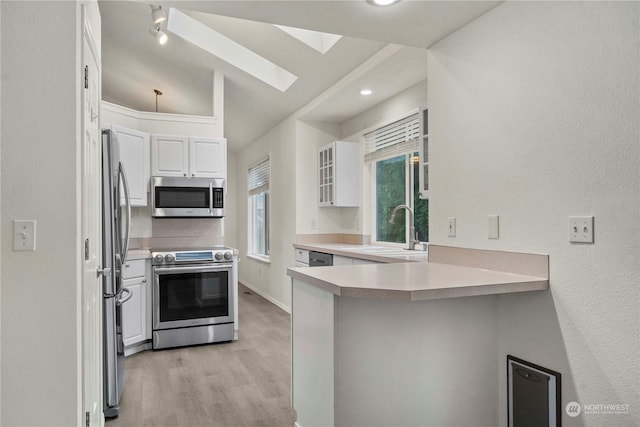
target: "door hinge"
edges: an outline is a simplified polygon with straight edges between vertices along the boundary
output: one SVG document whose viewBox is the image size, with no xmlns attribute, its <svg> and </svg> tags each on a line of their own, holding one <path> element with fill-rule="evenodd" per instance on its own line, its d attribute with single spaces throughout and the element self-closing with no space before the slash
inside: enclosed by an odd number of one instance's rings
<svg viewBox="0 0 640 427">
<path fill-rule="evenodd" d="M 86 427 L 90 427 L 90 413 L 88 410 L 85 414 L 85 423 Z"/>
<path fill-rule="evenodd" d="M 89 240 L 88 237 L 85 241 L 84 252 L 84 257 L 85 261 L 89 260 Z"/>
<path fill-rule="evenodd" d="M 84 88 L 87 89 L 89 88 L 88 76 L 89 70 L 88 71 L 88 67 L 86 64 L 84 71 Z"/>
</svg>

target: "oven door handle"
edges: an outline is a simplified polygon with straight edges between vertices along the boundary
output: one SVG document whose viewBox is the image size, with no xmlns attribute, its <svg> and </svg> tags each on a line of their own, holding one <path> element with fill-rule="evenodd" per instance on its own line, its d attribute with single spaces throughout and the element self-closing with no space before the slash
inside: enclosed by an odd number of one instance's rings
<svg viewBox="0 0 640 427">
<path fill-rule="evenodd" d="M 169 267 L 154 267 L 154 273 L 176 273 L 199 272 L 211 272 L 229 270 L 232 268 L 232 264 L 217 264 L 214 266 L 191 266 Z"/>
</svg>

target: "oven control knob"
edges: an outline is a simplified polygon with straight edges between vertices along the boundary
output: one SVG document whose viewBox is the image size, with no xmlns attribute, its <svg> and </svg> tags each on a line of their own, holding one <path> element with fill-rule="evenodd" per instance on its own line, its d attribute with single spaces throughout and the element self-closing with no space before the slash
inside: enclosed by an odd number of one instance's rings
<svg viewBox="0 0 640 427">
<path fill-rule="evenodd" d="M 222 260 L 223 256 L 224 255 L 220 252 L 217 252 L 215 255 L 215 259 L 219 261 L 220 260 Z"/>
<path fill-rule="evenodd" d="M 232 256 L 232 253 L 230 252 L 225 252 L 224 255 L 224 259 L 227 260 L 231 260 Z"/>
<path fill-rule="evenodd" d="M 166 254 L 168 255 L 165 255 L 165 260 L 167 263 L 171 263 L 174 262 L 175 258 L 174 255 L 170 254 Z"/>
<path fill-rule="evenodd" d="M 154 257 L 154 261 L 156 264 L 160 264 L 162 263 L 164 259 L 163 255 L 159 254 Z"/>
</svg>

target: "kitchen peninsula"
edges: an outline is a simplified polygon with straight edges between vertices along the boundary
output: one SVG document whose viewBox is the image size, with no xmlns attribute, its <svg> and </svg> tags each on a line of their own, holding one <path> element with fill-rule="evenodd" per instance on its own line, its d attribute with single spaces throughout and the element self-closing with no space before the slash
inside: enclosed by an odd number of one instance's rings
<svg viewBox="0 0 640 427">
<path fill-rule="evenodd" d="M 430 425 L 498 425 L 498 370 L 502 368 L 503 355 L 498 353 L 497 303 L 499 294 L 548 290 L 548 256 L 542 255 L 434 246 L 429 247 L 428 261 L 311 268 L 290 268 L 287 273 L 292 279 L 292 398 L 300 427 L 344 425 L 395 426 Z"/>
</svg>

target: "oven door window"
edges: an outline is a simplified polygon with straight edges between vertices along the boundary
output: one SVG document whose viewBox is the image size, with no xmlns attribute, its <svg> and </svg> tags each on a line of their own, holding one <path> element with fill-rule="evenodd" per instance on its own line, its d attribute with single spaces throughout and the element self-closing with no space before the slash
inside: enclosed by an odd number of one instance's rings
<svg viewBox="0 0 640 427">
<path fill-rule="evenodd" d="M 174 187 L 155 187 L 155 208 L 203 208 L 208 209 L 210 206 L 210 192 L 208 187 L 182 187 L 178 188 Z"/>
<path fill-rule="evenodd" d="M 204 272 L 169 274 L 163 274 L 159 276 L 159 308 L 160 322 L 167 322 L 194 319 L 222 317 L 229 316 L 230 295 L 228 271 L 218 271 L 216 272 Z"/>
</svg>

